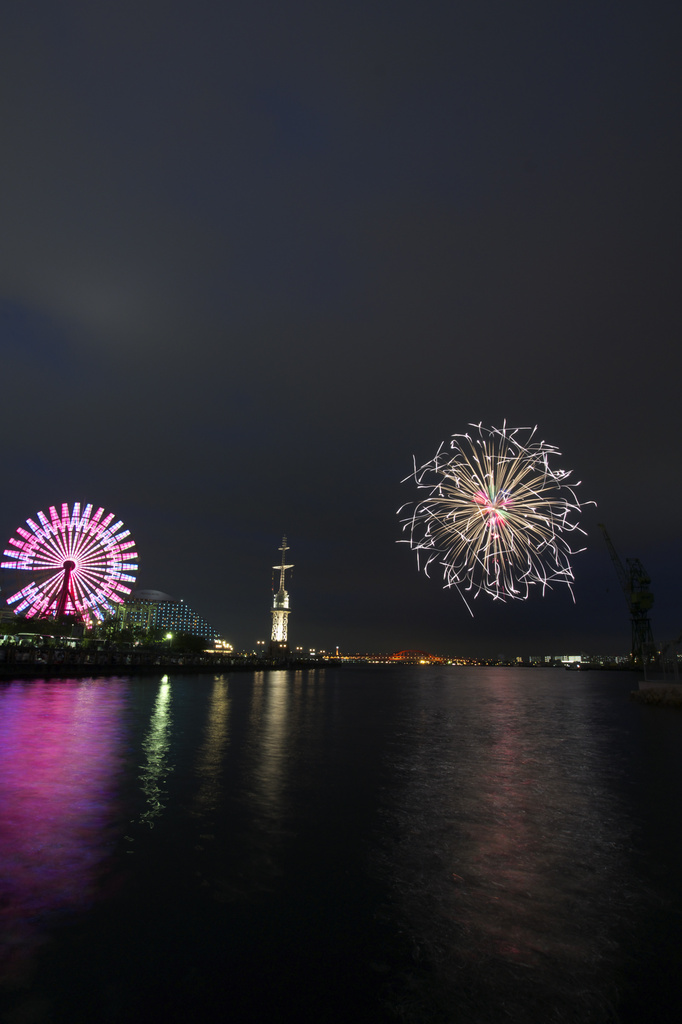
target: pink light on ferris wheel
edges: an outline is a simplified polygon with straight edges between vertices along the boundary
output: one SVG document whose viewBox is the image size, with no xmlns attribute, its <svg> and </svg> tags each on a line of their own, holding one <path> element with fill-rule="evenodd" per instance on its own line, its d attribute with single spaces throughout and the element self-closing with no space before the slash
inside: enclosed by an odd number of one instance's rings
<svg viewBox="0 0 682 1024">
<path fill-rule="evenodd" d="M 93 512 L 93 504 L 87 504 L 83 509 L 77 501 L 70 512 L 68 504 L 62 504 L 60 514 L 55 506 L 49 507 L 49 517 L 42 512 L 38 512 L 35 519 L 26 519 L 29 530 L 19 526 L 16 537 L 10 538 L 0 568 L 14 571 L 14 575 L 27 579 L 26 583 L 7 597 L 7 603 L 17 613 L 28 617 L 53 617 L 59 619 L 70 616 L 87 623 L 106 618 L 130 593 L 138 566 L 135 545 L 122 521 L 113 522 L 114 513 L 106 514 L 101 507 Z"/>
</svg>

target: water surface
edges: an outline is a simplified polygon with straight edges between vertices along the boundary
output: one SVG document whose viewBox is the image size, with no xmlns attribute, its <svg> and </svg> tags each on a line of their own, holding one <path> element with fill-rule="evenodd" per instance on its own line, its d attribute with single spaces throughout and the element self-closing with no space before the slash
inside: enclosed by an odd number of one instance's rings
<svg viewBox="0 0 682 1024">
<path fill-rule="evenodd" d="M 545 1022 L 674 1021 L 682 1009 L 675 978 L 682 946 L 680 908 L 682 712 L 628 702 L 631 676 L 538 670 L 417 667 L 249 673 L 0 683 L 0 981 L 6 1022 L 151 1021 L 276 1021 Z"/>
</svg>

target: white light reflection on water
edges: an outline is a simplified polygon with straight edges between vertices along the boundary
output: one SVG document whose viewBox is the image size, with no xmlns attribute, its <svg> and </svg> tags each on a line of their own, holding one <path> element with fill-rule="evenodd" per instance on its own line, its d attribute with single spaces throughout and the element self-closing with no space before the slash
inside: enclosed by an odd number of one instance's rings
<svg viewBox="0 0 682 1024">
<path fill-rule="evenodd" d="M 273 671 L 265 675 L 261 673 L 256 674 L 252 722 L 254 749 L 254 758 L 251 768 L 251 782 L 254 797 L 261 811 L 273 824 L 281 820 L 283 809 L 282 803 L 286 780 L 287 762 L 291 755 L 290 719 L 292 694 L 290 674 L 284 671 Z"/>
<path fill-rule="evenodd" d="M 172 719 L 171 712 L 171 685 L 168 676 L 162 676 L 148 730 L 142 742 L 142 749 L 147 761 L 142 765 L 139 778 L 146 801 L 147 807 L 140 816 L 140 820 L 152 828 L 164 809 L 167 792 L 165 785 L 167 777 L 173 768 L 169 758 Z"/>
<path fill-rule="evenodd" d="M 223 758 L 229 743 L 229 727 L 230 701 L 227 679 L 223 675 L 215 677 L 209 703 L 208 719 L 202 744 L 198 752 L 195 771 L 200 781 L 200 786 L 195 798 L 195 812 L 205 819 L 214 815 L 221 801 L 222 791 Z"/>
<path fill-rule="evenodd" d="M 307 699 L 302 695 L 314 674 L 301 672 L 272 671 L 255 673 L 250 678 L 232 677 L 220 695 L 214 690 L 206 742 L 196 771 L 208 771 L 193 806 L 204 831 L 194 849 L 200 854 L 201 868 L 197 873 L 203 886 L 210 886 L 213 898 L 221 903 L 240 903 L 258 900 L 275 891 L 286 870 L 284 864 L 295 840 L 292 819 L 304 791 L 299 773 L 302 749 L 309 753 L 310 735 L 303 741 L 301 729 L 315 730 L 315 706 L 320 693 L 307 691 Z M 229 843 L 229 855 L 218 862 L 209 852 L 206 841 L 214 838 L 210 824 L 212 815 L 211 802 L 215 795 L 217 810 L 231 804 L 233 830 Z M 230 706 L 234 736 L 233 761 L 230 768 L 237 771 L 230 793 L 217 793 L 228 750 L 227 721 Z M 222 832 L 227 818 L 218 822 L 218 832 Z"/>
</svg>

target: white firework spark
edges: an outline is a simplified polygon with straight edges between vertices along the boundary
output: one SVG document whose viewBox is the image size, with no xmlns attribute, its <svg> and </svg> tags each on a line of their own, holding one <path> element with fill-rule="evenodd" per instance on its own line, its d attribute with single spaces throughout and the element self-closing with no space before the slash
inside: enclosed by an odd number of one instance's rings
<svg viewBox="0 0 682 1024">
<path fill-rule="evenodd" d="M 569 482 L 570 471 L 550 468 L 550 460 L 561 454 L 557 448 L 535 439 L 537 428 L 508 428 L 506 423 L 500 428 L 472 424 L 473 434 L 454 434 L 448 446 L 443 442 L 434 457 L 404 479 L 415 481 L 418 488 L 427 492 L 422 499 L 398 509 L 408 545 L 416 552 L 418 567 L 428 573 L 433 564 L 441 568 L 445 587 L 455 587 L 472 611 L 464 595 L 490 594 L 496 600 L 527 599 L 531 585 L 539 585 L 543 593 L 555 583 L 566 584 L 572 592 L 574 578 L 570 557 L 582 548 L 572 549 L 567 538 L 572 533 L 586 534 L 577 523 L 582 506 Z"/>
</svg>

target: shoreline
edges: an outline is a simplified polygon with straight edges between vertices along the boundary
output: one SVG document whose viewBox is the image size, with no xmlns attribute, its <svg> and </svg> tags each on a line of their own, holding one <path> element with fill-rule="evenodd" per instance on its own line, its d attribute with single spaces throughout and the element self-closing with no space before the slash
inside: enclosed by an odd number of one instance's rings
<svg viewBox="0 0 682 1024">
<path fill-rule="evenodd" d="M 202 655 L 180 654 L 165 656 L 150 652 L 130 653 L 119 651 L 88 653 L 74 651 L 60 652 L 59 658 L 43 653 L 31 658 L 26 653 L 12 650 L 12 656 L 7 658 L 7 652 L 0 651 L 0 682 L 10 679 L 80 678 L 93 676 L 156 675 L 172 672 L 187 674 L 211 674 L 287 670 L 322 670 L 329 668 L 365 669 L 378 671 L 386 668 L 414 667 L 414 663 L 394 661 L 370 661 L 360 657 L 356 660 L 330 658 L 318 660 L 286 658 L 281 659 L 220 657 Z M 559 666 L 493 665 L 483 663 L 440 665 L 433 663 L 430 667 L 473 668 L 540 669 Z M 592 666 L 590 671 L 614 673 L 619 676 L 625 671 L 632 671 L 621 666 Z M 660 699 L 642 699 L 644 703 L 661 703 Z"/>
</svg>

